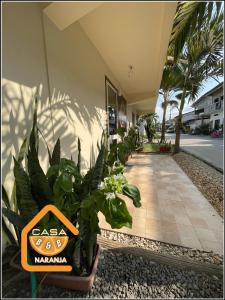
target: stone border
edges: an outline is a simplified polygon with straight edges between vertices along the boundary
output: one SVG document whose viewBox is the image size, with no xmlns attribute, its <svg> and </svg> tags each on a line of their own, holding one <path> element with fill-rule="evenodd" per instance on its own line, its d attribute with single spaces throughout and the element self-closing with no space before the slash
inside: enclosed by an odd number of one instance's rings
<svg viewBox="0 0 225 300">
<path fill-rule="evenodd" d="M 119 242 L 109 240 L 109 239 L 98 236 L 98 241 L 103 248 L 106 248 L 116 252 L 121 252 L 127 254 L 131 254 L 139 257 L 141 256 L 157 262 L 163 264 L 171 266 L 182 269 L 186 269 L 193 270 L 199 273 L 203 272 L 211 275 L 215 275 L 219 276 L 223 275 L 223 266 L 214 264 L 197 262 L 187 258 L 183 258 L 175 256 L 157 253 L 148 249 L 139 248 L 131 245 L 119 243 Z"/>
</svg>

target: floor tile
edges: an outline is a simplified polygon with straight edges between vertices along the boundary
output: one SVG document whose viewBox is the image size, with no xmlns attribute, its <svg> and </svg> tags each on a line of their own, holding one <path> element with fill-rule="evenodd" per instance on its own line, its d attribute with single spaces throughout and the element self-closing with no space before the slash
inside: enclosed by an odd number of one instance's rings
<svg viewBox="0 0 225 300">
<path fill-rule="evenodd" d="M 183 171 L 169 155 L 156 155 L 134 154 L 132 158 L 129 160 L 126 175 L 130 183 L 138 186 L 140 190 L 142 199 L 142 208 L 135 208 L 129 199 L 125 199 L 129 211 L 133 218 L 133 229 L 123 228 L 115 231 L 146 237 L 152 239 L 207 251 L 215 251 L 222 254 L 223 244 L 223 220 Z M 100 214 L 99 219 L 101 228 L 111 229 L 105 220 L 104 216 Z"/>
</svg>

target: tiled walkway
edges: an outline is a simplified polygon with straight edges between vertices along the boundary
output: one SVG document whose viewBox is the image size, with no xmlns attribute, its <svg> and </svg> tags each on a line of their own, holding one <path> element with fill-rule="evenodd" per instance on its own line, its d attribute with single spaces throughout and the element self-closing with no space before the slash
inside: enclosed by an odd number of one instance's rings
<svg viewBox="0 0 225 300">
<path fill-rule="evenodd" d="M 131 201 L 125 198 L 128 207 L 133 219 L 133 229 L 123 228 L 116 231 L 135 235 L 152 239 L 207 251 L 213 251 L 220 254 L 223 252 L 223 220 L 187 176 L 170 156 L 162 155 L 135 154 L 132 159 L 129 160 L 126 175 L 130 183 L 137 185 L 140 189 L 142 200 L 142 208 L 134 208 Z M 99 214 L 101 228 L 113 230 L 105 221 L 104 215 Z"/>
</svg>

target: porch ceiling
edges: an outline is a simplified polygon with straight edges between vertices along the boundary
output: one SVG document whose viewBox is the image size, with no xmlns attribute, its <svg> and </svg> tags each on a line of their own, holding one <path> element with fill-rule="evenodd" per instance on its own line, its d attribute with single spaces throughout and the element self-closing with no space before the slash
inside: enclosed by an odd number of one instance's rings
<svg viewBox="0 0 225 300">
<path fill-rule="evenodd" d="M 122 91 L 124 92 L 129 105 L 133 105 L 137 112 L 154 111 L 157 98 L 170 35 L 174 16 L 177 4 L 176 2 L 113 2 L 103 3 L 97 2 L 93 3 L 87 2 L 59 3 L 55 2 L 46 7 L 44 11 L 53 22 L 62 30 L 77 20 L 91 41 L 95 46 L 106 63 L 119 83 Z M 133 65 L 133 72 L 129 75 L 129 66 Z"/>
</svg>

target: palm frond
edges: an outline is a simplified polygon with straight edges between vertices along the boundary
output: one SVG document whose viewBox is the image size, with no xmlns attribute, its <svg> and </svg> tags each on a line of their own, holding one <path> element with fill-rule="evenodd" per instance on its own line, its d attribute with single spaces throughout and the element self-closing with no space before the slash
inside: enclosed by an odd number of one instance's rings
<svg viewBox="0 0 225 300">
<path fill-rule="evenodd" d="M 183 51 L 188 40 L 193 38 L 193 37 L 197 32 L 201 31 L 205 24 L 206 23 L 210 22 L 213 18 L 217 18 L 220 13 L 221 9 L 221 4 L 217 4 L 217 2 L 208 2 L 189 1 L 187 2 L 183 2 L 178 5 L 178 9 L 175 17 L 170 42 L 170 53 L 172 52 L 176 61 L 180 55 Z"/>
</svg>

